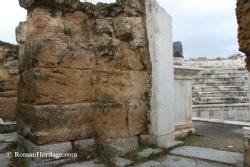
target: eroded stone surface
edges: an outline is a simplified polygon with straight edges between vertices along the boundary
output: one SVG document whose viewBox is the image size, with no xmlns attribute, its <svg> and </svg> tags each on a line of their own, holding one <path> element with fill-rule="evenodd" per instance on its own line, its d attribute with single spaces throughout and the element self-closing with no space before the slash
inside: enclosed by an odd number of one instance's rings
<svg viewBox="0 0 250 167">
<path fill-rule="evenodd" d="M 122 157 L 123 156 L 129 152 L 132 151 L 137 150 L 139 146 L 138 139 L 138 137 L 132 137 L 130 138 L 126 138 L 114 140 L 110 141 L 109 144 L 104 144 L 104 148 L 110 153 L 112 154 L 110 155 Z"/>
<path fill-rule="evenodd" d="M 134 166 L 135 167 L 166 167 L 160 163 L 161 162 L 153 161 L 154 160 L 150 161 Z"/>
<path fill-rule="evenodd" d="M 80 140 L 73 142 L 74 148 L 78 151 L 87 151 L 95 148 L 96 144 L 94 139 L 86 139 L 84 140 Z"/>
<path fill-rule="evenodd" d="M 19 3 L 21 7 L 28 9 L 36 5 L 43 5 L 47 6 L 52 5 L 56 5 L 60 6 L 61 5 L 63 6 L 74 7 L 76 8 L 78 6 L 79 2 L 79 0 L 55 0 L 51 1 L 45 0 L 19 0 Z"/>
<path fill-rule="evenodd" d="M 53 1 L 20 0 L 20 5 L 29 10 L 27 20 L 16 29 L 19 46 L 19 68 L 21 75 L 18 87 L 19 110 L 18 115 L 18 133 L 37 144 L 47 144 L 57 142 L 63 142 L 87 139 L 94 137 L 101 143 L 122 138 L 129 138 L 146 132 L 147 113 L 149 109 L 150 98 L 151 66 L 147 43 L 147 37 L 145 21 L 144 1 L 133 2 L 119 1 L 113 4 L 94 5 L 89 3 L 80 3 L 76 0 L 64 1 L 53 0 Z M 85 107 L 90 103 L 95 103 L 95 107 Z"/>
<path fill-rule="evenodd" d="M 17 140 L 17 133 L 13 132 L 15 133 L 10 133 L 0 134 L 0 140 L 1 144 L 3 142 L 16 142 Z"/>
<path fill-rule="evenodd" d="M 0 41 L 0 118 L 2 118 L 5 120 L 11 120 L 11 121 L 15 120 L 16 114 L 16 105 L 17 101 L 16 94 L 17 84 L 19 71 L 18 70 L 17 46 L 12 44 L 6 43 Z"/>
<path fill-rule="evenodd" d="M 141 158 L 147 158 L 152 155 L 157 154 L 159 154 L 163 152 L 163 150 L 161 149 L 156 149 L 148 148 L 146 149 L 145 149 L 138 153 L 138 156 Z"/>
<path fill-rule="evenodd" d="M 111 163 L 116 167 L 124 167 L 131 166 L 132 163 L 134 163 L 130 160 L 125 159 L 123 158 L 115 157 L 111 159 Z"/>
<path fill-rule="evenodd" d="M 250 41 L 250 34 L 249 30 L 250 18 L 250 1 L 242 0 L 238 0 L 237 3 L 236 13 L 237 17 L 238 25 L 238 35 L 240 50 L 241 51 L 245 53 L 247 57 L 246 60 L 247 65 L 247 69 L 250 70 L 250 58 L 249 60 L 250 52 L 250 45 L 249 47 Z"/>
<path fill-rule="evenodd" d="M 243 155 L 239 153 L 229 152 L 211 149 L 202 148 L 198 147 L 186 146 L 182 146 L 184 147 L 180 147 L 171 151 L 170 154 L 180 156 L 191 158 L 196 158 L 203 160 L 211 161 L 224 164 L 231 165 L 239 166 L 243 166 Z"/>
<path fill-rule="evenodd" d="M 54 142 L 75 141 L 73 140 L 87 139 L 93 137 L 93 126 L 94 112 L 97 108 L 96 104 L 88 103 L 82 103 L 84 104 L 62 105 L 51 105 L 39 106 L 23 104 L 18 104 L 17 123 L 18 121 L 18 133 L 24 135 L 37 144 L 44 144 Z"/>
<path fill-rule="evenodd" d="M 105 165 L 101 164 L 96 164 L 92 161 L 88 161 L 90 162 L 85 162 L 70 164 L 64 165 L 61 167 L 105 167 Z"/>
</svg>

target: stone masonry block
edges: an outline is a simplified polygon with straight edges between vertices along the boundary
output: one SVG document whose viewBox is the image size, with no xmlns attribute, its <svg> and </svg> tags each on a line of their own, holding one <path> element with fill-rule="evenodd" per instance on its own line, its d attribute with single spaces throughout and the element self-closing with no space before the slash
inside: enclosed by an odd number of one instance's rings
<svg viewBox="0 0 250 167">
<path fill-rule="evenodd" d="M 18 134 L 17 141 L 20 147 L 21 146 L 18 151 L 21 153 L 38 153 L 36 152 L 48 153 L 52 152 L 53 153 L 69 153 L 73 151 L 72 145 L 71 142 L 65 142 L 53 144 L 51 144 L 40 146 L 33 143 L 22 136 Z M 49 158 L 34 157 L 36 158 L 32 158 L 32 161 L 38 163 L 42 163 L 40 164 L 47 162 L 45 161 L 49 161 L 58 160 L 55 158 Z"/>
<path fill-rule="evenodd" d="M 99 109 L 98 114 L 97 112 L 95 118 L 94 123 L 94 127 L 96 134 L 96 136 L 99 142 L 107 142 L 108 140 L 120 138 L 125 138 L 129 137 L 129 132 L 127 122 L 127 110 L 125 105 L 113 104 L 109 104 L 112 106 L 100 106 Z"/>
<path fill-rule="evenodd" d="M 142 71 L 99 71 L 101 72 L 97 72 L 96 80 L 96 92 L 99 99 L 101 102 L 104 95 L 108 95 L 112 97 L 113 98 L 115 102 L 122 103 L 126 103 L 137 102 L 141 100 L 145 100 L 149 94 L 150 83 L 149 74 L 146 72 Z"/>
<path fill-rule="evenodd" d="M 37 69 L 33 69 L 22 73 L 20 79 L 18 86 L 18 98 L 20 103 L 37 104 L 70 104 L 86 102 L 92 102 L 96 100 L 95 95 L 93 83 L 93 76 L 94 76 L 92 71 L 87 71 L 66 69 L 50 68 L 52 69 L 38 68 Z"/>
<path fill-rule="evenodd" d="M 40 67 L 48 68 L 55 67 L 78 69 L 86 70 L 87 69 L 95 69 L 96 63 L 96 59 L 93 52 L 87 49 L 85 45 L 79 42 L 75 41 L 56 41 L 49 39 L 44 40 L 39 39 L 26 42 L 24 52 L 20 52 L 19 56 L 20 61 L 19 68 L 21 72 L 35 68 Z"/>
<path fill-rule="evenodd" d="M 76 8 L 79 4 L 80 1 L 78 0 L 19 0 L 19 2 L 20 6 L 26 9 L 30 9 L 30 8 L 35 6 L 38 5 L 43 6 L 41 5 L 48 6 L 59 6 L 57 7 L 63 6 L 72 8 Z"/>
<path fill-rule="evenodd" d="M 94 103 L 82 103 L 84 104 L 62 105 L 56 105 L 36 106 L 24 104 L 18 104 L 17 118 L 18 128 L 18 133 L 25 136 L 36 144 L 40 145 L 49 143 L 71 141 L 76 140 L 87 139 L 93 136 L 93 123 L 95 114 L 97 110 L 97 105 Z"/>
</svg>

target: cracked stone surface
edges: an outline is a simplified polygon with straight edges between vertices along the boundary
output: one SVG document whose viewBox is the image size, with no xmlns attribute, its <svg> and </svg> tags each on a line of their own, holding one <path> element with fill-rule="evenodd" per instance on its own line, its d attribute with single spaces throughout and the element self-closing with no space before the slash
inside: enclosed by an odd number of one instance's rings
<svg viewBox="0 0 250 167">
<path fill-rule="evenodd" d="M 146 158 L 152 155 L 161 153 L 162 152 L 164 151 L 161 149 L 156 149 L 148 148 L 146 149 L 145 149 L 137 154 L 140 156 L 138 157 L 142 158 Z"/>
<path fill-rule="evenodd" d="M 133 161 L 122 158 L 116 157 L 115 157 L 111 159 L 111 163 L 114 164 L 115 167 L 126 167 L 132 164 L 133 162 Z"/>
</svg>

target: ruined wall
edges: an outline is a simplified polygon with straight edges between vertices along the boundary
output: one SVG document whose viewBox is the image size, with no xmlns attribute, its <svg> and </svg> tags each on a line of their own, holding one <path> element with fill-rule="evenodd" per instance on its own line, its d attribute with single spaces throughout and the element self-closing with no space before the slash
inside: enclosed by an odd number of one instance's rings
<svg viewBox="0 0 250 167">
<path fill-rule="evenodd" d="M 246 54 L 247 58 L 246 57 L 247 68 L 249 72 L 250 70 L 250 57 L 249 59 L 250 53 L 250 33 L 249 29 L 250 19 L 250 1 L 248 0 L 238 0 L 237 3 L 236 13 L 237 17 L 238 25 L 238 39 L 240 48 L 240 52 L 241 51 Z"/>
<path fill-rule="evenodd" d="M 143 1 L 130 1 L 126 2 L 120 1 L 113 4 L 99 4 L 95 6 L 89 3 L 80 3 L 76 0 L 67 1 L 25 0 L 19 0 L 21 6 L 28 10 L 27 23 L 21 23 L 17 30 L 17 38 L 20 48 L 19 54 L 20 62 L 19 69 L 21 73 L 18 89 L 18 110 L 17 114 L 18 128 L 18 134 L 38 145 L 66 142 L 72 142 L 84 139 L 95 138 L 101 143 L 109 143 L 114 139 L 127 138 L 147 133 L 147 113 L 149 109 L 150 96 L 151 66 L 147 43 L 145 23 L 145 11 Z"/>
<path fill-rule="evenodd" d="M 18 46 L 3 42 L 0 41 L 0 118 L 1 118 L 5 121 L 14 121 L 15 119 L 16 111 L 17 97 L 16 93 L 18 77 L 19 76 L 18 67 L 17 47 Z"/>
</svg>

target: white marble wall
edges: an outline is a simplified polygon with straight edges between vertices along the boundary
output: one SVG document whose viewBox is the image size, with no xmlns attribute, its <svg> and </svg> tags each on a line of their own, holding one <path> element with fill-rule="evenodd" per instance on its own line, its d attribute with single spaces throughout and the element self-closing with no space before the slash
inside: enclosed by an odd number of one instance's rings
<svg viewBox="0 0 250 167">
<path fill-rule="evenodd" d="M 193 76 L 202 70 L 203 69 L 197 68 L 192 68 L 184 66 L 180 64 L 179 64 L 175 66 L 175 107 L 176 105 L 175 120 L 176 125 L 175 128 L 175 136 L 178 137 L 187 135 L 190 132 L 194 132 L 192 120 L 192 82 Z"/>
<path fill-rule="evenodd" d="M 175 96 L 174 87 L 174 68 L 173 57 L 172 34 L 172 22 L 171 18 L 164 9 L 160 7 L 156 0 L 146 0 L 147 29 L 148 35 L 150 53 L 152 65 L 152 81 L 151 116 L 151 130 L 153 134 L 157 140 L 157 144 L 161 147 L 167 147 L 172 145 L 174 141 L 175 116 L 174 94 Z"/>
</svg>

